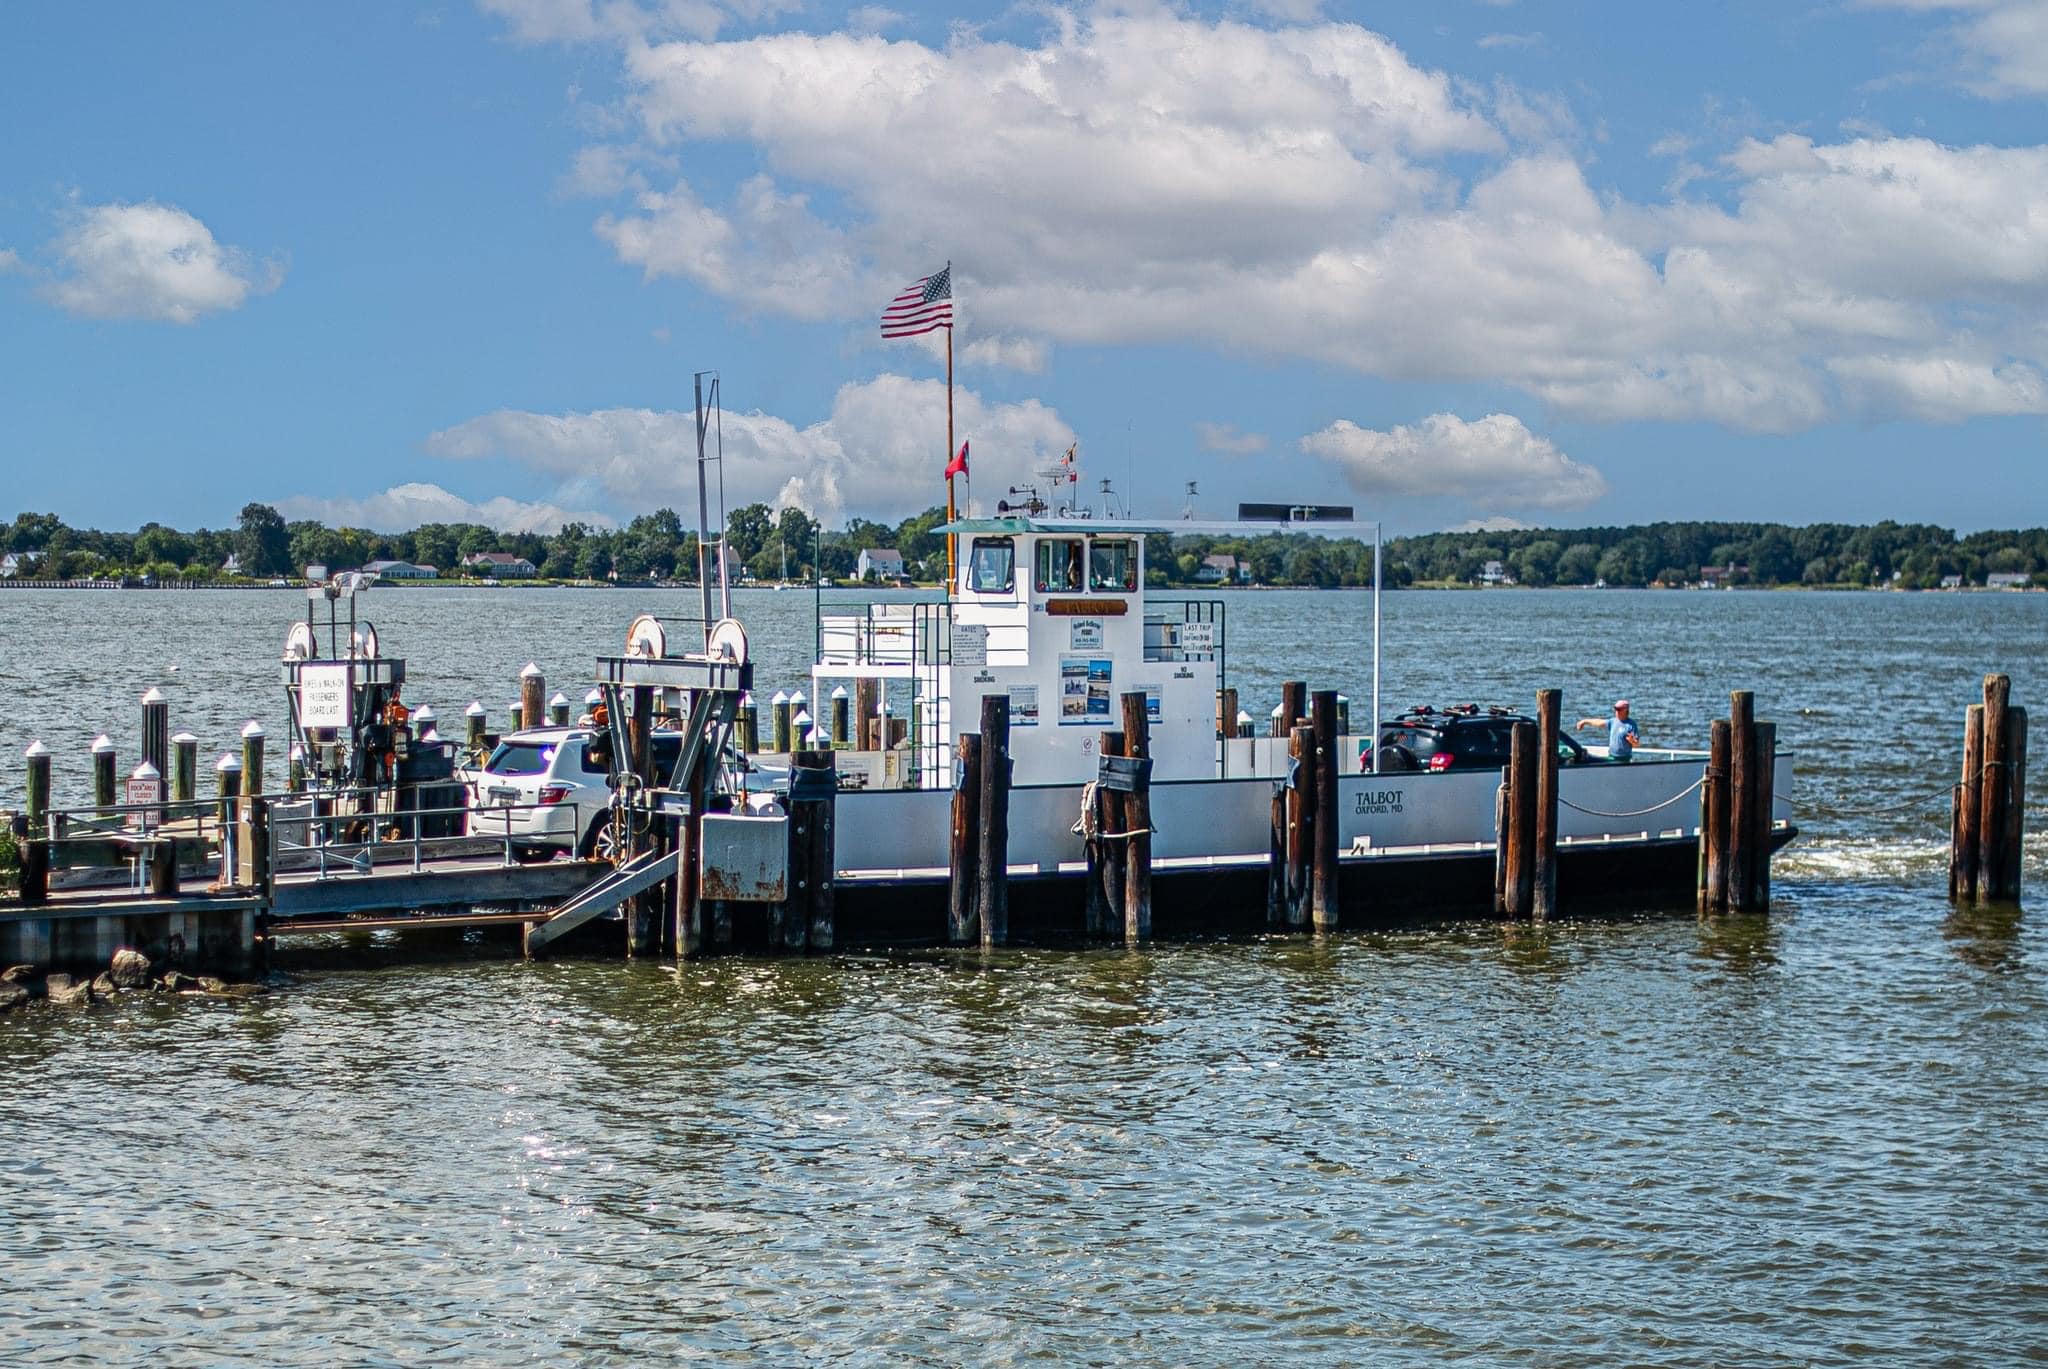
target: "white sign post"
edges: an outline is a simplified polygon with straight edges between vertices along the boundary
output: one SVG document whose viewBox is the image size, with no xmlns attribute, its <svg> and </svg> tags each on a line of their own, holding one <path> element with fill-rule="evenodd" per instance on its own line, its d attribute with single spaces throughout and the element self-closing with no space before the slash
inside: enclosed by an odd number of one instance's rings
<svg viewBox="0 0 2048 1369">
<path fill-rule="evenodd" d="M 352 696 L 351 665 L 344 663 L 305 664 L 299 671 L 300 694 L 299 721 L 305 729 L 326 728 L 345 730 L 351 726 Z"/>
</svg>

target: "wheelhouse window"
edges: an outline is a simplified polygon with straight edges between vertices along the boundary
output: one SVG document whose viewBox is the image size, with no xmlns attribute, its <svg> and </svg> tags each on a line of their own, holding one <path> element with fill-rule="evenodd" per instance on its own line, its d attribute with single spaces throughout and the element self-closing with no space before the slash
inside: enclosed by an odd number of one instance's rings
<svg viewBox="0 0 2048 1369">
<path fill-rule="evenodd" d="M 1037 548 L 1035 584 L 1040 592 L 1067 592 L 1081 590 L 1083 579 L 1083 541 L 1079 539 L 1063 539 L 1048 538 L 1038 541 Z"/>
<path fill-rule="evenodd" d="M 1094 539 L 1090 544 L 1088 586 L 1091 590 L 1131 591 L 1136 589 L 1137 559 L 1135 546 L 1131 541 Z"/>
<path fill-rule="evenodd" d="M 977 593 L 1005 593 L 1012 590 L 1014 583 L 1014 541 L 1009 538 L 977 538 L 972 542 L 968 567 L 968 589 Z"/>
</svg>

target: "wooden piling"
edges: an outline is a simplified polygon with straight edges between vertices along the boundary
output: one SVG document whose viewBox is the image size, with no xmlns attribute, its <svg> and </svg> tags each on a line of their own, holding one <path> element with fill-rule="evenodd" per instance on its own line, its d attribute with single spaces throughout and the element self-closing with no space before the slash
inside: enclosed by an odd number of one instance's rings
<svg viewBox="0 0 2048 1369">
<path fill-rule="evenodd" d="M 739 735 L 739 745 L 742 753 L 750 756 L 760 752 L 760 738 L 758 712 L 750 692 L 743 696 L 737 714 L 737 727 Z"/>
<path fill-rule="evenodd" d="M 189 810 L 196 799 L 198 737 L 188 732 L 180 732 L 171 739 L 172 759 L 170 795 L 177 812 L 181 815 Z"/>
<path fill-rule="evenodd" d="M 218 884 L 224 887 L 232 886 L 235 878 L 235 862 L 233 838 L 236 822 L 237 801 L 240 793 L 241 768 L 239 758 L 230 752 L 224 752 L 216 762 L 217 800 L 215 818 L 220 856 Z"/>
<path fill-rule="evenodd" d="M 530 661 L 519 674 L 520 699 L 519 718 L 520 725 L 526 727 L 539 727 L 545 718 L 545 686 L 543 673 L 536 663 Z"/>
<path fill-rule="evenodd" d="M 2004 857 L 2001 863 L 2004 878 L 1993 896 L 2003 901 L 2020 902 L 2023 893 L 2025 782 L 2027 742 L 2027 711 L 2020 706 L 2007 709 L 2007 791 L 2005 808 Z"/>
<path fill-rule="evenodd" d="M 1537 693 L 1537 760 L 1534 829 L 1532 917 L 1544 921 L 1555 915 L 1557 908 L 1557 847 L 1559 812 L 1559 758 L 1561 742 L 1561 690 L 1545 689 Z"/>
<path fill-rule="evenodd" d="M 547 707 L 549 724 L 556 726 L 566 726 L 570 721 L 571 704 L 566 694 L 558 691 L 548 699 Z"/>
<path fill-rule="evenodd" d="M 1981 810 L 1981 789 L 1983 778 L 1983 734 L 1984 708 L 1982 704 L 1972 704 L 1967 707 L 1957 818 L 1952 834 L 1951 881 L 1957 899 L 1976 901 L 1979 885 L 1979 853 L 1978 826 Z"/>
<path fill-rule="evenodd" d="M 1224 688 L 1217 692 L 1216 735 L 1219 739 L 1229 739 L 1237 734 L 1238 695 L 1235 688 Z"/>
<path fill-rule="evenodd" d="M 27 835 L 20 850 L 20 902 L 28 907 L 47 903 L 50 847 L 48 841 L 49 812 L 51 791 L 51 755 L 41 740 L 35 740 L 25 749 L 24 818 Z"/>
<path fill-rule="evenodd" d="M 855 681 L 854 735 L 856 748 L 864 751 L 884 749 L 878 735 L 876 725 L 880 716 L 881 683 L 878 679 L 863 677 Z"/>
<path fill-rule="evenodd" d="M 1339 861 L 1337 799 L 1339 727 L 1338 695 L 1333 689 L 1314 692 L 1311 705 L 1316 804 L 1316 819 L 1313 830 L 1310 913 L 1313 927 L 1319 933 L 1329 933 L 1339 926 L 1341 897 Z"/>
<path fill-rule="evenodd" d="M 1310 726 L 1296 726 L 1290 730 L 1288 751 L 1293 785 L 1288 794 L 1288 825 L 1286 847 L 1285 921 L 1288 928 L 1298 930 L 1309 926 L 1313 879 L 1312 871 L 1317 807 L 1314 729 Z"/>
<path fill-rule="evenodd" d="M 105 734 L 100 734 L 91 746 L 94 805 L 102 814 L 120 802 L 117 791 L 117 763 L 115 743 Z"/>
<path fill-rule="evenodd" d="M 1509 889 L 1510 915 L 1517 918 L 1531 918 L 1534 908 L 1535 843 L 1538 776 L 1538 728 L 1532 722 L 1516 722 L 1511 728 L 1510 795 L 1513 838 Z"/>
<path fill-rule="evenodd" d="M 1091 935 L 1107 938 L 1122 936 L 1125 922 L 1125 908 L 1127 844 L 1113 835 L 1127 830 L 1123 792 L 1098 784 L 1095 795 L 1097 832 L 1104 834 L 1089 845 L 1088 929 Z M 1122 731 L 1105 731 L 1100 734 L 1098 757 L 1123 756 L 1126 738 Z"/>
<path fill-rule="evenodd" d="M 264 777 L 265 730 L 260 723 L 252 720 L 241 729 L 242 753 L 241 761 L 242 779 L 242 791 L 245 797 L 252 797 L 263 793 Z"/>
<path fill-rule="evenodd" d="M 1748 905 L 1749 911 L 1765 911 L 1770 906 L 1770 867 L 1772 852 L 1774 805 L 1774 779 L 1776 746 L 1775 723 L 1757 720 L 1752 725 L 1755 742 L 1756 763 L 1752 813 L 1755 826 L 1751 840 L 1751 887 Z"/>
<path fill-rule="evenodd" d="M 834 688 L 830 696 L 830 720 L 831 744 L 836 749 L 851 749 L 854 744 L 851 734 L 851 707 L 848 693 L 842 684 Z"/>
<path fill-rule="evenodd" d="M 140 752 L 143 762 L 155 767 L 159 775 L 168 775 L 171 770 L 169 718 L 169 704 L 159 689 L 151 687 L 141 697 L 141 741 Z"/>
<path fill-rule="evenodd" d="M 962 945 L 978 943 L 981 935 L 977 913 L 977 856 L 981 784 L 981 738 L 969 732 L 958 737 L 956 747 L 958 777 L 952 799 L 949 857 L 948 934 L 951 944 Z"/>
<path fill-rule="evenodd" d="M 1125 866 L 1125 884 L 1123 934 L 1127 946 L 1150 940 L 1152 919 L 1151 816 L 1148 775 L 1141 764 L 1130 791 L 1123 794 Z M 1122 693 L 1121 700 L 1125 756 L 1142 762 L 1149 759 L 1149 721 L 1147 695 L 1142 689 Z"/>
<path fill-rule="evenodd" d="M 1724 719 L 1715 719 L 1710 726 L 1709 758 L 1702 782 L 1701 817 L 1699 836 L 1701 873 L 1698 909 L 1701 913 L 1720 913 L 1728 908 L 1727 834 L 1730 816 L 1731 722 Z"/>
<path fill-rule="evenodd" d="M 777 753 L 788 753 L 794 750 L 792 723 L 792 711 L 789 696 L 786 692 L 778 690 L 771 700 L 771 750 Z"/>
<path fill-rule="evenodd" d="M 1978 845 L 1978 898 L 1981 903 L 1997 900 L 2004 883 L 2006 853 L 2004 847 L 2008 736 L 2006 722 L 2008 716 L 2010 681 L 2007 675 L 1995 674 L 1984 676 L 1980 787 L 1976 830 Z"/>
<path fill-rule="evenodd" d="M 472 755 L 480 755 L 484 750 L 487 731 L 487 711 L 479 700 L 474 700 L 465 708 L 466 732 L 466 747 Z"/>
<path fill-rule="evenodd" d="M 1726 844 L 1728 907 L 1735 911 L 1751 911 L 1750 898 L 1753 887 L 1755 779 L 1756 759 L 1752 692 L 1741 689 L 1730 694 L 1729 820 Z"/>
<path fill-rule="evenodd" d="M 1307 683 L 1302 681 L 1287 681 L 1282 684 L 1281 718 L 1273 734 L 1277 737 L 1289 737 L 1295 727 L 1308 723 L 1309 708 Z"/>
<path fill-rule="evenodd" d="M 1006 945 L 1008 928 L 1007 845 L 1010 779 L 1009 704 L 1007 695 L 985 695 L 982 702 L 982 764 L 977 863 L 977 899 L 982 947 Z"/>
</svg>

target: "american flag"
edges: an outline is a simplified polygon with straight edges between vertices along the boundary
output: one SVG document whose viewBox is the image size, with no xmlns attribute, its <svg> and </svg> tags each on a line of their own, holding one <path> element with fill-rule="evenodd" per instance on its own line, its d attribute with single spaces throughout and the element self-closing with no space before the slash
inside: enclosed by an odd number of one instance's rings
<svg viewBox="0 0 2048 1369">
<path fill-rule="evenodd" d="M 881 333 L 884 338 L 900 338 L 922 334 L 941 327 L 950 328 L 952 324 L 952 292 L 949 266 L 910 285 L 889 303 L 881 318 Z"/>
</svg>

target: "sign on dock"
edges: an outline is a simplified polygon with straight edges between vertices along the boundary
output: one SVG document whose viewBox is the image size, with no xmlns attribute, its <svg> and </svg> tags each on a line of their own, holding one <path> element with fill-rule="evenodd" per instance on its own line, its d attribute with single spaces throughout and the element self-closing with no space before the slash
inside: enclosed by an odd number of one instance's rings
<svg viewBox="0 0 2048 1369">
<path fill-rule="evenodd" d="M 307 729 L 326 728 L 345 730 L 351 726 L 351 707 L 352 703 L 351 668 L 348 663 L 306 664 L 299 669 L 300 696 L 299 701 L 300 726 Z"/>
</svg>

